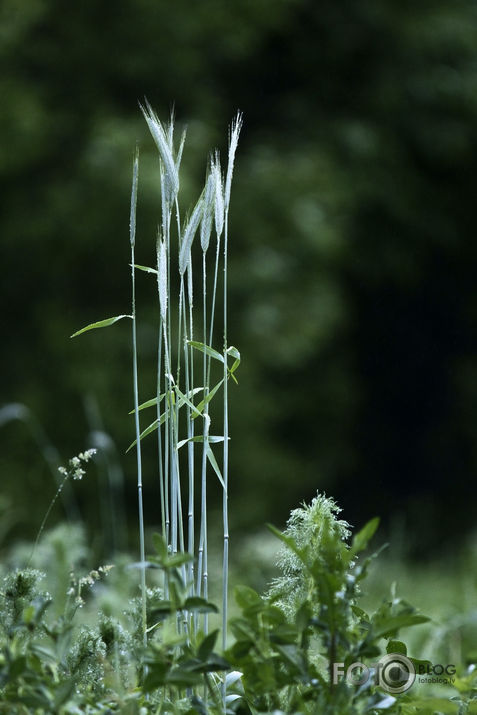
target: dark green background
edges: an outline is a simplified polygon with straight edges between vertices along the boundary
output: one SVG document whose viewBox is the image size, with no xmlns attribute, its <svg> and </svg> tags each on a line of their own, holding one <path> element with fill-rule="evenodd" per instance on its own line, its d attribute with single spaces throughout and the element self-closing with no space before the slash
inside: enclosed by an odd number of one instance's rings
<svg viewBox="0 0 477 715">
<path fill-rule="evenodd" d="M 134 455 L 122 456 L 134 433 L 128 413 L 132 402 L 130 335 L 126 323 L 70 342 L 69 335 L 87 322 L 129 311 L 128 227 L 131 162 L 136 139 L 142 148 L 137 261 L 153 263 L 158 204 L 153 145 L 137 104 L 146 96 L 164 121 L 174 103 L 179 128 L 188 124 L 183 181 L 185 202 L 193 202 L 201 184 L 208 149 L 218 146 L 225 152 L 227 128 L 238 107 L 245 113 L 231 207 L 230 284 L 230 340 L 241 349 L 240 386 L 232 390 L 231 501 L 234 531 L 254 529 L 267 520 L 280 524 L 295 505 L 323 488 L 345 508 L 344 517 L 357 525 L 379 513 L 392 533 L 406 533 L 404 549 L 423 554 L 450 547 L 473 528 L 477 478 L 476 244 L 477 156 L 477 6 L 472 0 L 272 0 L 132 1 L 3 0 L 0 10 L 0 139 L 2 308 L 1 401 L 26 403 L 64 459 L 86 447 L 90 428 L 102 426 L 116 443 L 125 477 L 125 497 L 133 529 L 136 511 Z M 24 424 L 9 421 L 0 430 L 1 487 L 21 535 L 34 536 L 55 487 Z M 157 314 L 153 287 L 145 280 L 139 287 L 141 398 L 152 395 Z M 108 491 L 99 471 L 74 491 L 93 535 L 102 518 L 98 496 Z M 151 524 L 159 517 L 152 444 L 146 451 L 147 518 Z"/>
</svg>

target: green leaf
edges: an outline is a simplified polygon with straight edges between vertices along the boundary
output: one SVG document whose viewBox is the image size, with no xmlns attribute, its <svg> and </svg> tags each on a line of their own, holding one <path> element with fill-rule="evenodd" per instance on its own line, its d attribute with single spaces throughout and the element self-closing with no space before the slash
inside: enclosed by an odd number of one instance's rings
<svg viewBox="0 0 477 715">
<path fill-rule="evenodd" d="M 224 490 L 225 490 L 225 484 L 221 472 L 214 455 L 210 446 L 207 443 L 206 448 L 206 453 L 207 457 L 215 472 Z"/>
<path fill-rule="evenodd" d="M 159 419 L 154 420 L 140 435 L 140 440 L 147 436 L 156 430 L 159 424 L 162 425 L 165 421 L 167 417 L 170 412 L 170 407 L 168 407 L 161 415 Z M 185 404 L 186 396 L 179 391 L 180 395 L 177 404 L 178 409 Z M 126 453 L 130 451 L 136 444 L 138 440 L 134 440 L 129 446 L 126 451 Z M 192 392 L 200 391 L 204 388 L 201 387 L 199 388 L 195 388 Z M 173 402 L 175 400 L 174 393 L 171 393 Z M 132 412 L 134 413 L 134 409 Z"/>
<path fill-rule="evenodd" d="M 165 396 L 165 393 L 162 393 L 159 398 L 155 397 L 143 403 L 138 406 L 138 411 L 148 408 L 152 406 L 157 406 L 158 402 L 161 403 Z M 134 414 L 135 412 L 135 408 L 128 413 L 129 414 Z"/>
<path fill-rule="evenodd" d="M 219 631 L 216 629 L 204 637 L 198 649 L 197 653 L 199 660 L 206 661 L 209 656 L 212 652 L 215 646 Z"/>
<path fill-rule="evenodd" d="M 285 534 L 273 525 L 268 523 L 266 525 L 268 529 L 297 555 L 300 560 L 305 566 L 307 565 L 306 554 L 306 549 L 300 549 L 293 538 Z"/>
<path fill-rule="evenodd" d="M 197 409 L 197 408 L 189 399 L 179 388 L 176 384 L 174 389 L 180 401 L 188 406 L 196 416 L 202 416 L 201 412 Z"/>
<path fill-rule="evenodd" d="M 201 682 L 201 678 L 200 673 L 191 671 L 187 671 L 179 666 L 172 670 L 167 674 L 165 682 L 172 685 L 173 684 L 178 686 L 187 687 L 193 686 Z"/>
<path fill-rule="evenodd" d="M 156 274 L 157 276 L 157 269 L 152 268 L 150 267 L 137 264 L 134 264 L 134 268 L 135 268 L 142 271 L 147 273 Z"/>
<path fill-rule="evenodd" d="M 372 631 L 374 638 L 384 637 L 391 635 L 396 631 L 402 628 L 420 624 L 430 621 L 428 617 L 416 614 L 409 613 L 407 614 L 401 614 L 389 617 L 380 622 L 375 625 L 373 623 L 373 629 Z"/>
<path fill-rule="evenodd" d="M 54 702 L 52 706 L 54 712 L 59 712 L 62 705 L 69 699 L 76 687 L 77 683 L 77 677 L 72 677 L 72 678 L 64 680 L 59 684 L 56 690 Z"/>
<path fill-rule="evenodd" d="M 223 383 L 224 379 L 221 379 L 208 394 L 204 398 L 197 406 L 197 409 L 201 414 L 206 404 L 208 404 Z M 193 419 L 195 419 L 195 415 L 193 415 Z"/>
<path fill-rule="evenodd" d="M 235 382 L 238 382 L 234 376 L 235 371 L 236 371 L 240 364 L 241 360 L 240 352 L 234 346 L 230 346 L 226 351 L 227 355 L 230 355 L 236 359 L 230 368 L 228 368 L 228 372 Z"/>
<path fill-rule="evenodd" d="M 141 440 L 145 437 L 154 431 L 155 431 L 159 424 L 163 424 L 165 420 L 167 412 L 164 412 L 159 419 L 154 420 L 154 422 L 149 425 L 140 435 L 139 439 Z M 126 451 L 127 454 L 137 443 L 137 440 L 134 440 L 129 446 Z"/>
<path fill-rule="evenodd" d="M 70 336 L 72 338 L 80 335 L 85 332 L 95 329 L 100 328 L 107 327 L 111 325 L 124 318 L 128 318 L 132 319 L 134 317 L 131 315 L 120 315 L 110 318 L 106 319 L 90 324 L 76 332 Z"/>
<path fill-rule="evenodd" d="M 195 341 L 187 341 L 187 344 L 194 348 L 223 363 L 224 361 L 223 355 L 209 346 L 203 343 Z"/>
<path fill-rule="evenodd" d="M 137 406 L 139 411 L 153 406 L 157 406 L 158 402 L 157 396 Z M 203 391 L 203 387 L 197 387 L 192 390 L 189 390 L 187 394 L 190 395 L 194 395 L 199 392 Z M 162 393 L 159 397 L 159 404 L 161 403 L 166 395 L 166 393 Z M 179 400 L 179 407 L 185 403 L 181 400 Z M 134 414 L 136 410 L 132 409 L 128 414 Z M 197 410 L 201 411 L 200 405 L 198 405 Z M 193 418 L 196 416 L 194 414 Z"/>
<path fill-rule="evenodd" d="M 367 545 L 375 533 L 379 525 L 379 518 L 375 517 L 368 522 L 353 538 L 350 554 L 351 558 L 366 548 Z"/>
<path fill-rule="evenodd" d="M 152 537 L 153 545 L 156 552 L 161 558 L 167 558 L 167 545 L 163 537 L 160 533 L 155 532 Z"/>
<path fill-rule="evenodd" d="M 401 654 L 407 657 L 407 647 L 404 642 L 397 640 L 390 639 L 386 646 L 386 654 Z"/>
<path fill-rule="evenodd" d="M 259 594 L 253 589 L 247 586 L 243 585 L 236 586 L 234 591 L 235 599 L 238 605 L 243 609 L 258 606 L 263 607 L 263 600 Z"/>
<path fill-rule="evenodd" d="M 204 435 L 199 435 L 201 436 L 196 436 L 179 441 L 177 445 L 178 450 L 188 442 L 196 442 L 200 443 L 204 442 Z M 208 443 L 218 443 L 224 441 L 224 437 L 222 436 L 209 435 L 205 438 Z"/>
<path fill-rule="evenodd" d="M 193 557 L 191 554 L 180 552 L 169 556 L 162 561 L 163 568 L 176 568 L 192 561 Z"/>
<path fill-rule="evenodd" d="M 276 644 L 275 649 L 281 654 L 283 666 L 287 664 L 297 671 L 302 675 L 306 675 L 306 665 L 303 653 L 302 652 L 298 645 L 294 644 L 284 645 L 280 645 Z"/>
<path fill-rule="evenodd" d="M 191 611 L 197 611 L 200 613 L 217 613 L 218 611 L 217 607 L 212 603 L 209 602 L 205 599 L 198 597 L 193 596 L 187 598 L 183 605 L 183 609 Z"/>
</svg>

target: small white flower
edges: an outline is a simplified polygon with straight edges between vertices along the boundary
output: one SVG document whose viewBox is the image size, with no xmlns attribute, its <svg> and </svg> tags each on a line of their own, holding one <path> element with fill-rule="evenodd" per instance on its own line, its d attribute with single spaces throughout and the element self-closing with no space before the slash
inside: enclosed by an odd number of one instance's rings
<svg viewBox="0 0 477 715">
<path fill-rule="evenodd" d="M 96 454 L 97 450 L 93 448 L 91 449 L 84 451 L 86 452 L 81 452 L 78 456 L 79 459 L 85 462 L 88 462 L 94 454 Z"/>
<path fill-rule="evenodd" d="M 73 473 L 73 479 L 76 480 L 81 480 L 84 475 L 85 475 L 86 471 L 80 468 L 77 468 Z"/>
<path fill-rule="evenodd" d="M 70 463 L 72 467 L 78 467 L 80 464 L 80 459 L 76 456 L 72 458 L 71 457 Z"/>
<path fill-rule="evenodd" d="M 68 473 L 66 468 L 62 466 L 61 465 L 58 469 L 58 470 L 62 475 L 66 476 L 67 474 Z"/>
</svg>

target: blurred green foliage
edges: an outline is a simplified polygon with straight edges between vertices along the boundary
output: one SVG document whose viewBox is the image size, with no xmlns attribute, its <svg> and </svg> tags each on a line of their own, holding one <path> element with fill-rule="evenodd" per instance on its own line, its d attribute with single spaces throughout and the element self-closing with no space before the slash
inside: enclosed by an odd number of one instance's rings
<svg viewBox="0 0 477 715">
<path fill-rule="evenodd" d="M 132 156 L 137 139 L 142 153 L 138 215 L 137 261 L 149 265 L 153 260 L 159 194 L 153 148 L 136 103 L 145 96 L 164 118 L 175 103 L 178 124 L 188 123 L 189 147 L 184 163 L 190 204 L 195 199 L 207 150 L 218 143 L 238 107 L 244 112 L 245 124 L 237 161 L 231 216 L 230 339 L 243 353 L 240 386 L 232 391 L 231 496 L 235 530 L 285 518 L 291 505 L 323 488 L 337 496 L 349 520 L 357 524 L 376 514 L 403 514 L 414 553 L 444 544 L 473 524 L 469 501 L 476 496 L 477 363 L 475 357 L 477 319 L 475 216 L 477 153 L 477 8 L 472 0 L 410 2 L 399 0 L 269 0 L 203 1 L 125 0 L 113 5 L 89 0 L 66 5 L 56 0 L 4 0 L 0 9 L 1 96 L 0 137 L 2 307 L 1 401 L 25 403 L 37 417 L 53 444 L 65 455 L 84 447 L 90 430 L 110 433 L 122 454 L 133 435 L 129 332 L 124 325 L 71 342 L 67 337 L 84 324 L 129 310 L 128 199 Z M 55 487 L 19 423 L 8 422 L 0 433 L 2 487 L 33 536 Z M 141 395 L 146 400 L 153 392 L 157 314 L 154 285 L 145 277 L 138 287 Z M 92 525 L 98 521 L 100 481 L 83 486 L 80 507 Z M 158 517 L 152 446 L 146 478 L 150 522 Z M 123 458 L 127 501 L 134 504 L 134 454 Z"/>
</svg>

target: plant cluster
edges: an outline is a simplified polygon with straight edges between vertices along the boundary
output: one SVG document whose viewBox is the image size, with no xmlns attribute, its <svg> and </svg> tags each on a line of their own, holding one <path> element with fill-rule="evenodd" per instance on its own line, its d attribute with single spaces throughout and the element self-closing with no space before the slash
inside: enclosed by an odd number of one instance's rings
<svg viewBox="0 0 477 715">
<path fill-rule="evenodd" d="M 128 573 L 140 573 L 139 595 L 127 600 L 119 612 L 99 608 L 98 587 L 112 568 L 105 564 L 80 576 L 68 567 L 68 579 L 58 576 L 65 592 L 55 585 L 55 599 L 41 587 L 42 573 L 32 567 L 40 549 L 46 520 L 67 479 L 81 479 L 95 450 L 85 450 L 58 471 L 64 477 L 42 523 L 27 566 L 6 574 L 0 596 L 0 712 L 22 715 L 121 713 L 128 715 L 166 714 L 211 715 L 358 715 L 362 713 L 477 712 L 477 683 L 473 670 L 456 681 L 458 699 L 436 698 L 432 701 L 390 688 L 372 664 L 384 654 L 407 656 L 407 647 L 398 632 L 429 620 L 394 593 L 370 614 L 358 602 L 372 556 L 362 557 L 379 523 L 375 518 L 351 539 L 351 526 L 339 518 L 337 504 L 323 494 L 292 512 L 285 532 L 269 527 L 284 545 L 278 557 L 281 574 L 263 595 L 244 585 L 235 590 L 240 616 L 228 617 L 228 385 L 240 363 L 240 352 L 228 343 L 227 312 L 228 214 L 234 161 L 241 124 L 240 114 L 231 127 L 227 167 L 223 178 L 217 152 L 210 159 L 204 188 L 188 219 L 180 222 L 179 171 L 185 136 L 175 150 L 172 120 L 165 128 L 148 104 L 142 110 L 160 155 L 161 218 L 156 246 L 156 268 L 135 264 L 136 222 L 139 158 L 134 158 L 130 224 L 132 312 L 90 324 L 74 335 L 130 318 L 132 323 L 135 442 L 137 457 L 140 559 Z M 158 295 L 157 391 L 153 397 L 140 405 L 135 290 L 137 269 L 156 276 Z M 209 598 L 207 502 L 210 475 L 219 482 L 223 498 L 223 536 L 221 628 L 210 628 L 209 617 L 220 610 Z M 146 558 L 141 440 L 153 432 L 157 436 L 161 531 L 153 537 L 154 553 Z M 201 261 L 200 341 L 196 340 L 192 243 L 200 233 Z M 222 350 L 213 347 L 220 266 L 223 270 Z M 372 676 L 358 681 L 336 676 L 357 664 Z M 216 242 L 211 282 L 207 270 L 207 256 L 213 228 Z M 145 430 L 140 427 L 141 412 L 154 407 L 157 416 Z M 211 409 L 218 391 L 223 392 L 219 418 Z M 212 420 L 218 420 L 223 434 L 211 434 Z M 212 444 L 221 444 L 221 460 L 215 456 Z M 171 240 L 175 215 L 177 243 Z M 414 665 L 430 665 L 410 657 Z M 235 641 L 228 647 L 229 629 Z"/>
<path fill-rule="evenodd" d="M 407 654 L 406 644 L 399 637 L 399 630 L 428 621 L 393 591 L 372 614 L 360 607 L 361 590 L 371 562 L 378 554 L 362 555 L 377 527 L 377 520 L 372 520 L 350 540 L 350 527 L 336 516 L 337 508 L 331 499 L 319 494 L 311 503 L 293 511 L 285 533 L 270 527 L 283 544 L 278 561 L 282 574 L 263 595 L 244 585 L 235 588 L 235 598 L 241 613 L 227 623 L 235 640 L 224 652 L 217 645 L 220 629 L 187 631 L 188 619 L 218 613 L 217 605 L 190 593 L 183 569 L 194 559 L 191 554 L 170 552 L 161 534 L 153 536 L 154 553 L 148 557 L 148 568 L 169 586 L 167 598 L 161 585 L 146 590 L 146 645 L 142 633 L 141 596 L 126 599 L 124 608 L 114 614 L 100 608 L 101 586 L 111 567 L 94 568 L 81 577 L 70 572 L 61 615 L 57 615 L 51 595 L 41 587 L 44 574 L 33 568 L 18 569 L 5 576 L 0 593 L 0 712 L 22 715 L 121 713 L 132 715 L 187 713 L 191 715 L 257 715 L 262 714 L 291 715 L 384 713 L 476 713 L 477 672 L 461 673 L 446 696 L 425 697 L 412 691 L 391 695 L 371 667 L 385 653 Z M 363 684 L 334 678 L 333 664 L 340 663 L 342 673 L 355 661 L 370 665 L 371 675 Z M 416 668 L 427 663 L 411 658 Z M 48 532 L 42 541 L 48 544 Z M 223 703 L 224 683 L 227 690 Z"/>
</svg>

